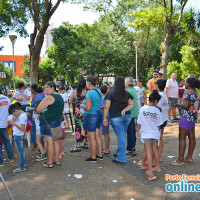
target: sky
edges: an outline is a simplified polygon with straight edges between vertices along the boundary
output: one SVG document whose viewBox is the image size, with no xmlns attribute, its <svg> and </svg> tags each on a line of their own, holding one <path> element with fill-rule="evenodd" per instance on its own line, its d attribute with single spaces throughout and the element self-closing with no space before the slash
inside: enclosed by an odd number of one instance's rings
<svg viewBox="0 0 200 200">
<path fill-rule="evenodd" d="M 52 23 L 54 28 L 58 27 L 64 22 L 68 21 L 72 24 L 76 24 L 85 23 L 91 24 L 99 18 L 99 13 L 97 13 L 89 11 L 83 11 L 83 6 L 79 4 L 79 5 L 72 4 L 68 3 L 63 4 L 62 2 L 61 4 L 55 12 L 52 17 L 50 21 L 50 25 Z M 24 55 L 29 53 L 28 46 L 29 42 L 29 38 L 22 38 L 18 35 L 17 35 L 17 39 L 15 45 L 15 55 Z M 3 51 L 0 51 L 0 55 L 12 55 L 12 46 L 9 38 L 8 36 L 0 39 L 0 45 L 4 47 Z M 187 4 L 186 8 L 192 7 L 200 11 L 200 0 L 189 0 Z M 27 24 L 26 28 L 29 34 L 31 34 L 33 29 L 33 24 L 31 21 Z M 17 34 L 11 32 L 10 34 Z"/>
</svg>

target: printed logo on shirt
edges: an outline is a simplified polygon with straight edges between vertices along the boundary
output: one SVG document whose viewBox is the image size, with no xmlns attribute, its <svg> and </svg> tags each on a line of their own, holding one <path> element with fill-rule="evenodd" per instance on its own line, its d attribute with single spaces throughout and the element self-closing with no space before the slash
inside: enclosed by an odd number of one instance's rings
<svg viewBox="0 0 200 200">
<path fill-rule="evenodd" d="M 0 106 L 4 106 L 8 105 L 8 101 L 2 101 L 4 102 L 0 102 Z"/>
<path fill-rule="evenodd" d="M 157 120 L 158 114 L 157 113 L 147 112 L 143 111 L 143 116 L 146 118 L 152 118 Z"/>
</svg>

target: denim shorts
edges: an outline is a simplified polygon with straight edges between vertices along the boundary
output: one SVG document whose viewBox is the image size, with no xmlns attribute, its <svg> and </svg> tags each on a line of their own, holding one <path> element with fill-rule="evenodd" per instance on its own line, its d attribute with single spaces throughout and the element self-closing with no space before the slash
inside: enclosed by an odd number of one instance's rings
<svg viewBox="0 0 200 200">
<path fill-rule="evenodd" d="M 41 135 L 41 129 L 36 129 L 36 135 Z"/>
<path fill-rule="evenodd" d="M 150 142 L 158 141 L 158 139 L 150 138 L 147 138 L 143 139 L 144 144 L 145 143 Z"/>
<path fill-rule="evenodd" d="M 88 132 L 96 132 L 96 129 L 100 129 L 102 120 L 102 116 L 100 110 L 95 111 L 97 112 L 90 113 L 85 115 L 84 121 L 85 131 Z"/>
<path fill-rule="evenodd" d="M 42 124 L 40 125 L 41 129 L 40 128 L 41 132 L 41 135 L 45 137 L 52 137 L 50 127 L 53 128 L 54 128 L 58 127 L 61 123 L 61 119 L 60 119 L 58 120 L 57 120 L 48 124 L 49 125 L 45 124 Z"/>
</svg>

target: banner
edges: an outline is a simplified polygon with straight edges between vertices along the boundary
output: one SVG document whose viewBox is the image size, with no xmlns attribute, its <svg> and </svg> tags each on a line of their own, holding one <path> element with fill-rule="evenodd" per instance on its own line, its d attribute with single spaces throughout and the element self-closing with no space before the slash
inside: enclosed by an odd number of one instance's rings
<svg viewBox="0 0 200 200">
<path fill-rule="evenodd" d="M 6 78 L 6 73 L 4 72 L 0 72 L 0 78 Z"/>
</svg>

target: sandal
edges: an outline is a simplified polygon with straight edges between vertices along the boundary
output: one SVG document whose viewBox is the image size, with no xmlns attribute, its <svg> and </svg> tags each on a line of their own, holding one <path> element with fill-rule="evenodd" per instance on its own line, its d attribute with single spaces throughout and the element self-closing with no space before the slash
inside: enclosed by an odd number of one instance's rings
<svg viewBox="0 0 200 200">
<path fill-rule="evenodd" d="M 53 165 L 54 163 L 57 167 L 58 166 L 62 164 L 58 161 L 56 163 L 54 160 Z"/>
<path fill-rule="evenodd" d="M 150 168 L 146 167 L 141 167 L 141 170 L 144 171 L 148 170 Z"/>
<path fill-rule="evenodd" d="M 155 180 L 156 180 L 157 176 L 148 176 L 148 178 L 150 181 Z"/>
<path fill-rule="evenodd" d="M 76 149 L 74 149 L 70 150 L 71 153 L 78 152 L 82 151 L 81 150 L 80 147 L 76 147 Z"/>
<path fill-rule="evenodd" d="M 102 155 L 106 155 L 110 154 L 110 150 L 108 153 L 103 151 L 102 154 Z"/>
<path fill-rule="evenodd" d="M 160 170 L 158 170 L 154 167 L 152 170 L 152 171 L 161 172 L 162 172 L 161 168 Z"/>
<path fill-rule="evenodd" d="M 84 145 L 84 146 L 77 147 L 80 148 L 85 149 L 89 149 L 88 145 Z"/>
<path fill-rule="evenodd" d="M 185 162 L 194 163 L 194 160 L 192 159 L 187 159 L 187 157 L 185 157 L 184 160 Z"/>
<path fill-rule="evenodd" d="M 186 163 L 178 163 L 175 159 L 174 161 L 170 163 L 170 165 L 175 166 L 182 166 Z"/>
<path fill-rule="evenodd" d="M 48 168 L 53 168 L 55 166 L 52 164 L 48 164 L 46 161 L 43 165 L 43 167 Z"/>
<path fill-rule="evenodd" d="M 22 172 L 26 170 L 25 167 L 23 170 L 19 168 L 15 168 L 17 169 L 13 170 L 13 173 L 18 173 Z"/>
</svg>

